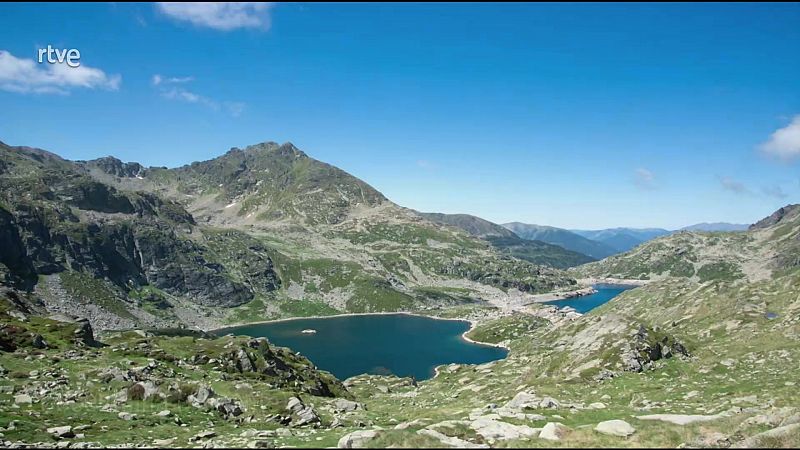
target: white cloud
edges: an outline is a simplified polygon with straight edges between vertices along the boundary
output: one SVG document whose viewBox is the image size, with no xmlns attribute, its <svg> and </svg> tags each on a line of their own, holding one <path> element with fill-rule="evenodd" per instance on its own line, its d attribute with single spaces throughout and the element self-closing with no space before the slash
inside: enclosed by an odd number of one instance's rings
<svg viewBox="0 0 800 450">
<path fill-rule="evenodd" d="M 201 103 L 216 109 L 218 108 L 217 103 L 205 97 L 182 88 L 170 88 L 162 91 L 162 96 L 168 99 L 177 100 L 181 100 L 190 103 Z"/>
<path fill-rule="evenodd" d="M 216 111 L 223 110 L 234 117 L 239 117 L 243 112 L 246 106 L 243 102 L 224 101 L 220 102 L 192 91 L 183 86 L 193 81 L 194 77 L 189 76 L 185 77 L 166 77 L 159 74 L 154 74 L 151 80 L 154 87 L 160 94 L 163 97 L 167 99 L 202 105 Z"/>
<path fill-rule="evenodd" d="M 166 78 L 159 74 L 155 74 L 152 78 L 152 84 L 156 86 L 160 85 L 163 83 L 178 84 L 187 83 L 193 81 L 194 77 L 189 76 L 185 77 L 166 77 Z"/>
<path fill-rule="evenodd" d="M 195 25 L 225 31 L 233 30 L 239 28 L 256 28 L 266 30 L 271 26 L 270 10 L 274 7 L 274 3 L 258 2 L 160 2 L 156 5 L 161 12 L 175 19 L 189 22 Z"/>
<path fill-rule="evenodd" d="M 108 75 L 100 69 L 92 68 L 82 64 L 77 67 L 70 67 L 65 63 L 47 64 L 39 64 L 32 59 L 17 58 L 8 51 L 0 50 L 0 89 L 7 91 L 21 93 L 52 94 L 67 94 L 74 88 L 117 90 L 121 82 L 121 75 Z"/>
<path fill-rule="evenodd" d="M 800 157 L 800 115 L 796 115 L 788 125 L 775 131 L 769 138 L 769 139 L 760 146 L 760 150 L 764 153 L 783 161 L 789 162 Z"/>
<path fill-rule="evenodd" d="M 638 188 L 647 190 L 651 190 L 656 188 L 656 181 L 655 176 L 650 170 L 643 168 L 637 168 L 634 173 L 634 183 Z"/>
</svg>

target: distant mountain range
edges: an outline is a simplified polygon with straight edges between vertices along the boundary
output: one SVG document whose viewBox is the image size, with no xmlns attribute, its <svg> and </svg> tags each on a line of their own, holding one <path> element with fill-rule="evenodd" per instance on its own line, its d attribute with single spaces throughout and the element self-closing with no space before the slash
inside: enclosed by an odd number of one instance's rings
<svg viewBox="0 0 800 450">
<path fill-rule="evenodd" d="M 541 264 L 557 268 L 564 268 L 571 267 L 601 259 L 601 257 L 593 257 L 582 252 L 567 248 L 554 242 L 548 242 L 544 240 L 523 238 L 505 227 L 475 216 L 464 214 L 418 213 L 422 217 L 433 222 L 458 228 L 476 237 L 483 239 L 502 252 L 521 259 L 537 264 Z"/>
<path fill-rule="evenodd" d="M 455 227 L 488 242 L 498 250 L 524 260 L 557 268 L 567 268 L 629 251 L 647 241 L 679 231 L 744 231 L 749 225 L 718 222 L 714 223 L 700 223 L 675 230 L 670 230 L 659 228 L 633 228 L 623 227 L 594 230 L 571 230 L 554 227 L 516 222 L 499 225 L 476 216 L 465 214 L 417 213 L 432 222 Z"/>
<path fill-rule="evenodd" d="M 532 240 L 537 240 L 560 246 L 566 249 L 581 253 L 596 259 L 601 259 L 620 252 L 618 250 L 604 243 L 587 238 L 568 230 L 554 227 L 514 222 L 503 224 L 502 226 L 512 231 L 522 238 Z"/>
<path fill-rule="evenodd" d="M 700 223 L 684 227 L 678 230 L 670 230 L 659 228 L 631 228 L 623 227 L 594 230 L 571 230 L 546 226 L 513 222 L 501 225 L 524 239 L 537 240 L 552 244 L 558 245 L 566 249 L 585 254 L 596 259 L 601 259 L 616 254 L 626 252 L 647 241 L 679 231 L 703 231 L 707 232 L 730 231 L 746 231 L 749 225 L 720 222 L 712 223 Z"/>
<path fill-rule="evenodd" d="M 695 231 L 718 232 L 746 231 L 750 225 L 748 224 L 738 224 L 722 222 L 708 223 L 703 222 L 681 228 L 681 231 Z"/>
<path fill-rule="evenodd" d="M 666 235 L 672 233 L 669 230 L 657 228 L 648 228 L 644 229 L 628 228 L 620 227 L 622 228 L 616 228 L 596 230 L 570 230 L 572 232 L 594 241 L 602 243 L 614 249 L 618 253 L 628 251 L 642 243 L 660 236 Z"/>
</svg>

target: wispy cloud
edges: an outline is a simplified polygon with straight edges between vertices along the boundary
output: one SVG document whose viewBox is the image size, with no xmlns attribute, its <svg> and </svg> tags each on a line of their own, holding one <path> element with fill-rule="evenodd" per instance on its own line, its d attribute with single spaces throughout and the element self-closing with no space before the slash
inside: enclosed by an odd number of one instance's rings
<svg viewBox="0 0 800 450">
<path fill-rule="evenodd" d="M 158 74 L 154 74 L 151 79 L 152 85 L 157 89 L 161 96 L 167 99 L 202 105 L 216 111 L 223 110 L 234 117 L 239 117 L 243 112 L 246 106 L 244 102 L 224 101 L 218 101 L 208 97 L 189 90 L 185 85 L 194 81 L 194 77 L 190 76 L 182 77 L 168 77 Z"/>
<path fill-rule="evenodd" d="M 182 88 L 172 87 L 174 88 L 164 89 L 161 93 L 164 98 L 175 100 L 181 100 L 190 103 L 197 103 L 204 104 L 208 106 L 217 107 L 216 103 L 208 98 Z"/>
<path fill-rule="evenodd" d="M 765 154 L 785 162 L 790 162 L 796 159 L 800 158 L 800 115 L 796 115 L 787 126 L 779 129 L 772 133 L 768 140 L 758 148 Z"/>
<path fill-rule="evenodd" d="M 720 184 L 723 189 L 734 193 L 740 195 L 745 195 L 751 193 L 750 189 L 743 183 L 730 177 L 725 176 L 723 177 L 718 177 Z"/>
<path fill-rule="evenodd" d="M 156 7 L 166 15 L 177 20 L 189 22 L 197 26 L 210 28 L 224 31 L 228 31 L 240 28 L 250 28 L 268 30 L 271 25 L 271 18 L 270 13 L 275 3 L 255 2 L 159 2 Z"/>
<path fill-rule="evenodd" d="M 645 168 L 637 168 L 634 172 L 634 177 L 633 182 L 636 187 L 643 190 L 651 190 L 656 189 L 657 185 L 656 182 L 656 178 L 653 172 Z"/>
<path fill-rule="evenodd" d="M 172 77 L 166 78 L 158 74 L 152 76 L 152 84 L 156 86 L 160 85 L 163 83 L 179 84 L 186 83 L 193 81 L 195 78 L 190 76 L 186 77 Z"/>
<path fill-rule="evenodd" d="M 20 93 L 49 94 L 58 94 L 65 95 L 78 88 L 93 89 L 118 90 L 121 83 L 121 75 L 108 75 L 100 69 L 89 67 L 83 64 L 77 67 L 70 67 L 66 63 L 46 64 L 40 64 L 31 59 L 17 58 L 8 51 L 0 50 L 0 89 L 7 91 Z"/>
</svg>

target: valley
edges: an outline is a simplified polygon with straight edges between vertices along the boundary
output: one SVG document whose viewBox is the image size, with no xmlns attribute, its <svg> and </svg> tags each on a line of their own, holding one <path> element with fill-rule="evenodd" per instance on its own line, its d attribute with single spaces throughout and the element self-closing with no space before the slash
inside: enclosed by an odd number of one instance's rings
<svg viewBox="0 0 800 450">
<path fill-rule="evenodd" d="M 425 215 L 399 206 L 362 181 L 287 144 L 263 143 L 173 169 L 142 166 L 108 157 L 90 161 L 68 161 L 46 150 L 0 145 L 0 324 L 0 439 L 6 447 L 194 446 L 213 447 L 614 447 L 784 447 L 800 445 L 800 396 L 796 384 L 800 342 L 800 206 L 789 205 L 740 232 L 680 231 L 652 238 L 628 251 L 598 258 L 532 239 L 472 216 Z M 277 319 L 396 312 L 471 322 L 466 339 L 508 349 L 506 356 L 437 365 L 434 377 L 424 380 L 373 370 L 340 380 L 307 352 L 279 346 L 278 338 L 211 334 L 211 330 Z M 611 295 L 583 314 L 544 303 L 587 293 L 596 282 L 617 280 L 637 286 Z M 371 316 L 349 316 L 298 323 L 292 339 L 327 339 L 344 328 L 339 321 Z M 455 321 L 447 342 L 457 339 L 467 323 Z"/>
</svg>

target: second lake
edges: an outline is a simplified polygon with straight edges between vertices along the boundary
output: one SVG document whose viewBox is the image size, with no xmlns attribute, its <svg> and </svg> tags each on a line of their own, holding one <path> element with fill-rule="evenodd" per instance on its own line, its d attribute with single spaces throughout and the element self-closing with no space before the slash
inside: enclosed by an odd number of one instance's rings
<svg viewBox="0 0 800 450">
<path fill-rule="evenodd" d="M 593 287 L 598 291 L 593 294 L 589 295 L 560 300 L 545 302 L 545 304 L 554 305 L 560 308 L 568 307 L 572 307 L 579 313 L 584 314 L 599 306 L 603 305 L 618 295 L 626 290 L 631 289 L 631 287 L 625 287 L 614 285 L 597 285 Z"/>
</svg>

